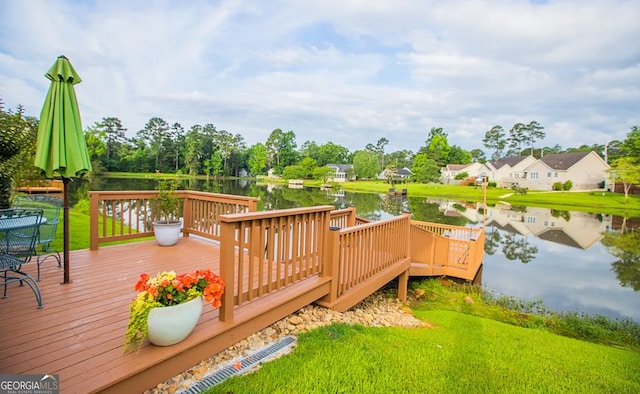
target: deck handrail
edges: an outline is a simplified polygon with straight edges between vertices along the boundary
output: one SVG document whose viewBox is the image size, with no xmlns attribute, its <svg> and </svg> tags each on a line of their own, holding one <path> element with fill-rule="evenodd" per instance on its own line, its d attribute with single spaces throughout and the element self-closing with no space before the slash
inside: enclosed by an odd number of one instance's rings
<svg viewBox="0 0 640 394">
<path fill-rule="evenodd" d="M 413 220 L 412 225 L 442 236 L 458 239 L 471 240 L 477 239 L 480 233 L 483 233 L 483 228 L 477 228 L 463 227 L 452 225 L 418 221 Z"/>
<path fill-rule="evenodd" d="M 413 263 L 420 265 L 420 274 L 425 276 L 446 275 L 471 280 L 477 272 L 484 256 L 484 228 L 470 228 L 415 221 L 411 221 L 411 255 Z"/>
<path fill-rule="evenodd" d="M 406 281 L 408 277 L 408 269 L 411 261 L 409 239 L 410 215 L 406 214 L 401 216 L 380 221 L 365 223 L 341 229 L 333 228 L 330 234 L 328 246 L 328 259 L 329 263 L 327 274 L 332 277 L 331 292 L 318 303 L 341 311 L 346 310 L 395 277 L 401 277 L 398 287 L 400 299 L 406 298 Z"/>
<path fill-rule="evenodd" d="M 340 249 L 338 296 L 343 294 L 350 289 L 372 276 L 397 262 L 410 257 L 409 238 L 409 230 L 410 216 L 406 214 L 401 216 L 340 230 Z"/>
<path fill-rule="evenodd" d="M 152 222 L 156 219 L 157 210 L 153 209 L 153 199 L 159 193 L 155 189 L 145 191 L 89 191 L 90 203 L 90 250 L 97 250 L 100 244 L 116 241 L 128 240 L 153 236 Z M 257 210 L 258 198 L 185 190 L 180 190 L 175 193 L 180 201 L 179 216 L 183 218 L 182 232 L 185 237 L 191 234 L 202 236 L 214 240 L 220 240 L 218 215 L 230 213 L 253 212 Z"/>
<path fill-rule="evenodd" d="M 332 210 L 330 213 L 330 226 L 333 227 L 343 228 L 355 226 L 357 220 L 355 207 L 343 208 L 345 209 Z"/>
<path fill-rule="evenodd" d="M 317 206 L 315 207 L 220 215 L 220 274 L 226 285 L 219 316 L 221 321 L 229 321 L 233 319 L 234 308 L 254 299 L 276 291 L 301 280 L 322 274 L 328 262 L 326 258 L 326 244 L 329 230 L 330 212 L 334 206 Z"/>
</svg>

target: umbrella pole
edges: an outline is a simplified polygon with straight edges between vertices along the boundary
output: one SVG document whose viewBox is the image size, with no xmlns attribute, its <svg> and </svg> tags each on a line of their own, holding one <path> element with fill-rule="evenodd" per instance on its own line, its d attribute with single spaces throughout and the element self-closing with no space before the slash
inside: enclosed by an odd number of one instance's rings
<svg viewBox="0 0 640 394">
<path fill-rule="evenodd" d="M 64 177 L 62 178 L 63 182 L 63 249 L 64 271 L 64 278 L 62 284 L 67 284 L 71 283 L 70 277 L 69 258 L 69 213 L 68 190 L 69 178 Z"/>
</svg>

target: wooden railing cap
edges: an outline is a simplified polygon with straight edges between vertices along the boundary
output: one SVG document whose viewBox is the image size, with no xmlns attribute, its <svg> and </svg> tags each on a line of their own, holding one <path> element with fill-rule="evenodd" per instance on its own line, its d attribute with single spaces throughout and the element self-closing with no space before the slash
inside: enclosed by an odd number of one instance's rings
<svg viewBox="0 0 640 394">
<path fill-rule="evenodd" d="M 331 211 L 336 208 L 333 206 L 313 206 L 315 207 L 299 208 L 294 208 L 278 210 L 254 212 L 234 214 L 229 214 L 219 215 L 220 222 L 230 223 L 249 220 L 268 218 L 272 218 L 302 214 Z"/>
</svg>

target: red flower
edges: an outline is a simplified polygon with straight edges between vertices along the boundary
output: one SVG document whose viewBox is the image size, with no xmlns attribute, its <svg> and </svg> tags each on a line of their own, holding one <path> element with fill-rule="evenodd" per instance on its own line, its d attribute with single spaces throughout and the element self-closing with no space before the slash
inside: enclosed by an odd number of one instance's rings
<svg viewBox="0 0 640 394">
<path fill-rule="evenodd" d="M 188 273 L 177 275 L 173 272 L 164 272 L 153 278 L 143 272 L 135 286 L 135 290 L 141 292 L 145 292 L 152 296 L 155 301 L 165 306 L 173 305 L 188 301 L 195 295 L 199 295 L 203 297 L 205 301 L 215 307 L 221 307 L 221 299 L 225 286 L 224 281 L 209 269 L 205 270 L 198 270 L 192 273 Z"/>
</svg>

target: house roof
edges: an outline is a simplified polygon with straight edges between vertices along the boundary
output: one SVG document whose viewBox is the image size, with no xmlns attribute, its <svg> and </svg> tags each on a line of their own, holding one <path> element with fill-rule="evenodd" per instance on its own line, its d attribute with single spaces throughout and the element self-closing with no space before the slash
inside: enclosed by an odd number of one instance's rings
<svg viewBox="0 0 640 394">
<path fill-rule="evenodd" d="M 592 152 L 574 152 L 572 153 L 550 154 L 543 157 L 540 160 L 548 166 L 553 169 L 562 170 L 567 170 L 579 161 L 591 153 Z"/>
<path fill-rule="evenodd" d="M 445 168 L 450 171 L 455 171 L 463 169 L 469 166 L 468 164 L 447 164 Z"/>
<path fill-rule="evenodd" d="M 412 171 L 405 167 L 397 170 L 398 175 L 407 176 L 408 176 L 412 174 Z"/>
<path fill-rule="evenodd" d="M 344 172 L 349 169 L 353 168 L 353 165 L 351 164 L 328 164 L 325 166 L 332 168 L 333 168 L 341 172 Z"/>
<path fill-rule="evenodd" d="M 512 167 L 513 167 L 519 163 L 531 156 L 516 156 L 514 157 L 510 157 L 502 158 L 496 161 L 489 161 L 489 163 L 495 167 L 497 170 L 505 165 L 508 165 Z"/>
<path fill-rule="evenodd" d="M 560 229 L 549 229 L 537 235 L 541 239 L 552 242 L 576 248 L 585 249 L 569 235 L 564 231 Z"/>
</svg>

